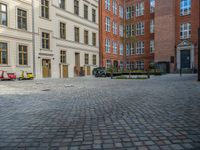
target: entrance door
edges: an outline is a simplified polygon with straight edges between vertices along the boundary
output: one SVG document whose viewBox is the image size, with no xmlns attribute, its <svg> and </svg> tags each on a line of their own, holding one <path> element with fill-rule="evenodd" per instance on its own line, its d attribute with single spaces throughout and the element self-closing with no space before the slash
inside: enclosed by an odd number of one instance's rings
<svg viewBox="0 0 200 150">
<path fill-rule="evenodd" d="M 190 50 L 182 50 L 181 53 L 181 68 L 184 68 L 182 69 L 186 68 L 190 68 Z"/>
<path fill-rule="evenodd" d="M 63 78 L 68 78 L 68 65 L 63 65 Z"/>
<path fill-rule="evenodd" d="M 90 66 L 87 66 L 87 75 L 89 76 L 91 71 Z"/>
<path fill-rule="evenodd" d="M 43 78 L 46 78 L 51 77 L 51 61 L 48 59 L 43 59 L 42 62 L 42 68 L 43 74 Z"/>
</svg>

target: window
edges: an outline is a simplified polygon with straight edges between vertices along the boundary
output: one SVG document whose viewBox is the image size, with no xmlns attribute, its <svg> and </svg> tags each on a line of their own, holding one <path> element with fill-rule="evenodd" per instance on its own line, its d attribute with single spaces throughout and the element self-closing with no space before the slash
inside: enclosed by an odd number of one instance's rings
<svg viewBox="0 0 200 150">
<path fill-rule="evenodd" d="M 110 0 L 105 0 L 105 8 L 106 10 L 110 10 Z"/>
<path fill-rule="evenodd" d="M 109 32 L 110 32 L 110 17 L 106 17 L 106 31 Z"/>
<path fill-rule="evenodd" d="M 65 0 L 59 0 L 59 6 L 61 9 L 65 9 Z"/>
<path fill-rule="evenodd" d="M 92 45 L 95 46 L 96 46 L 96 33 L 92 33 Z"/>
<path fill-rule="evenodd" d="M 123 70 L 124 66 L 123 61 L 120 61 L 120 70 Z"/>
<path fill-rule="evenodd" d="M 48 33 L 42 32 L 42 48 L 45 49 L 50 49 L 50 34 Z"/>
<path fill-rule="evenodd" d="M 131 52 L 130 52 L 132 56 L 135 52 L 134 46 L 134 42 L 132 42 L 131 45 Z"/>
<path fill-rule="evenodd" d="M 111 60 L 106 60 L 106 68 L 111 68 Z"/>
<path fill-rule="evenodd" d="M 47 0 L 41 0 L 41 16 L 45 18 L 49 19 L 49 1 Z"/>
<path fill-rule="evenodd" d="M 117 42 L 113 41 L 113 54 L 117 54 L 118 53 L 118 49 Z"/>
<path fill-rule="evenodd" d="M 88 44 L 88 31 L 84 30 L 84 43 L 87 44 Z"/>
<path fill-rule="evenodd" d="M 0 64 L 8 64 L 8 52 L 7 43 L 0 42 Z"/>
<path fill-rule="evenodd" d="M 124 32 L 123 29 L 123 25 L 120 25 L 119 29 L 120 35 L 120 37 L 123 37 Z"/>
<path fill-rule="evenodd" d="M 131 25 L 130 24 L 126 26 L 126 35 L 127 39 L 129 37 L 131 37 Z"/>
<path fill-rule="evenodd" d="M 109 53 L 110 51 L 110 39 L 106 39 L 105 50 L 106 48 L 106 53 Z"/>
<path fill-rule="evenodd" d="M 131 28 L 131 36 L 134 36 L 135 34 L 135 27 L 132 23 Z"/>
<path fill-rule="evenodd" d="M 127 43 L 126 46 L 126 56 L 130 56 L 131 52 L 131 43 Z"/>
<path fill-rule="evenodd" d="M 23 45 L 19 45 L 19 65 L 28 65 L 28 47 Z"/>
<path fill-rule="evenodd" d="M 0 3 L 0 25 L 4 25 L 7 26 L 7 5 Z"/>
<path fill-rule="evenodd" d="M 123 18 L 124 17 L 124 13 L 123 15 L 124 11 L 122 6 L 119 6 L 119 12 L 120 18 Z"/>
<path fill-rule="evenodd" d="M 95 62 L 97 62 L 96 57 L 96 55 L 93 55 L 93 65 L 94 65 L 98 64 Z"/>
<path fill-rule="evenodd" d="M 113 21 L 113 34 L 117 35 L 118 34 L 117 30 L 118 31 L 117 25 L 118 27 L 117 22 Z"/>
<path fill-rule="evenodd" d="M 130 62 L 130 69 L 133 70 L 134 70 L 135 66 L 134 68 L 135 65 L 134 62 Z"/>
<path fill-rule="evenodd" d="M 123 55 L 123 45 L 124 44 L 120 43 L 120 55 Z"/>
<path fill-rule="evenodd" d="M 74 0 L 74 14 L 79 15 L 79 1 L 78 0 Z"/>
<path fill-rule="evenodd" d="M 140 16 L 144 15 L 144 3 L 142 1 L 141 3 L 137 3 L 136 8 L 136 16 Z"/>
<path fill-rule="evenodd" d="M 80 28 L 76 27 L 74 29 L 75 38 L 75 42 L 79 42 L 79 29 Z"/>
<path fill-rule="evenodd" d="M 89 63 L 89 54 L 85 54 L 85 65 L 88 65 Z"/>
<path fill-rule="evenodd" d="M 154 53 L 155 49 L 155 45 L 154 40 L 151 40 L 150 43 L 150 53 Z"/>
<path fill-rule="evenodd" d="M 180 27 L 180 38 L 183 39 L 187 39 L 191 37 L 191 24 L 189 23 L 183 23 L 185 24 L 181 24 Z"/>
<path fill-rule="evenodd" d="M 60 53 L 60 63 L 66 64 L 66 51 L 61 50 Z"/>
<path fill-rule="evenodd" d="M 154 19 L 150 20 L 150 33 L 154 33 L 154 20 L 152 20 Z"/>
<path fill-rule="evenodd" d="M 131 12 L 130 7 L 127 7 L 126 10 L 126 19 L 130 19 L 131 17 Z"/>
<path fill-rule="evenodd" d="M 192 14 L 191 13 L 191 0 L 180 0 L 180 14 L 181 16 L 186 15 Z"/>
<path fill-rule="evenodd" d="M 96 22 L 96 10 L 94 9 L 92 9 L 92 22 Z"/>
<path fill-rule="evenodd" d="M 134 7 L 130 6 L 132 7 L 127 7 L 126 10 L 126 19 L 131 19 L 134 15 Z"/>
<path fill-rule="evenodd" d="M 130 69 L 130 61 L 126 61 L 126 69 Z"/>
<path fill-rule="evenodd" d="M 136 54 L 144 54 L 144 42 L 143 41 L 140 41 L 136 42 Z"/>
<path fill-rule="evenodd" d="M 66 27 L 65 23 L 60 23 L 60 38 L 65 39 L 66 39 Z"/>
<path fill-rule="evenodd" d="M 144 35 L 144 22 L 140 22 L 136 24 L 136 33 L 137 37 L 139 35 Z"/>
<path fill-rule="evenodd" d="M 86 5 L 84 5 L 84 18 L 87 19 L 88 19 L 88 6 Z"/>
<path fill-rule="evenodd" d="M 144 61 L 138 61 L 137 60 L 136 65 L 137 70 L 144 70 Z"/>
<path fill-rule="evenodd" d="M 19 9 L 17 9 L 17 13 L 18 27 L 20 29 L 27 30 L 27 12 L 23 10 Z"/>
<path fill-rule="evenodd" d="M 116 0 L 113 0 L 113 11 L 114 15 L 117 15 L 117 4 Z"/>
<path fill-rule="evenodd" d="M 150 0 L 150 13 L 153 13 L 155 10 L 155 0 Z"/>
</svg>

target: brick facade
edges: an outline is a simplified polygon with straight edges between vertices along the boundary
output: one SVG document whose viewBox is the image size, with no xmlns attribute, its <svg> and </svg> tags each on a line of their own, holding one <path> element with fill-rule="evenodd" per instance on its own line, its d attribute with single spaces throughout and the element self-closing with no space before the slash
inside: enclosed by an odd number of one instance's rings
<svg viewBox="0 0 200 150">
<path fill-rule="evenodd" d="M 191 0 L 191 13 L 188 15 L 180 15 L 180 8 L 181 0 L 155 0 L 155 11 L 151 12 L 150 0 L 117 0 L 118 10 L 117 16 L 113 15 L 113 7 L 112 9 L 113 0 L 110 0 L 110 11 L 105 10 L 105 0 L 101 0 L 99 5 L 100 11 L 99 13 L 100 17 L 100 61 L 101 59 L 100 65 L 106 67 L 106 60 L 111 60 L 113 64 L 115 60 L 119 62 L 123 60 L 125 68 L 128 63 L 133 63 L 133 67 L 129 67 L 132 69 L 138 69 L 137 61 L 144 61 L 144 67 L 143 69 L 147 70 L 151 62 L 157 63 L 159 67 L 163 67 L 170 72 L 175 72 L 179 70 L 182 65 L 181 61 L 185 61 L 182 57 L 182 52 L 186 50 L 190 50 L 190 57 L 185 57 L 190 59 L 190 67 L 188 68 L 193 70 L 197 68 L 197 62 L 198 36 L 197 31 L 200 26 L 200 4 L 199 0 Z M 117 35 L 113 35 L 112 30 L 112 20 L 117 20 L 118 25 L 123 23 L 124 27 L 124 37 L 120 38 L 119 34 Z M 191 24 L 191 34 L 189 38 L 180 38 L 180 25 L 186 23 Z M 144 35 L 136 35 L 136 26 L 138 22 L 144 22 Z M 144 14 L 140 16 L 136 16 L 136 10 L 137 4 L 141 3 L 145 4 L 144 5 Z M 130 37 L 126 38 L 126 26 L 130 24 L 134 26 L 134 34 Z M 143 40 L 144 44 L 144 53 L 140 54 L 137 54 L 136 43 Z M 111 19 L 111 32 L 106 32 L 105 27 L 105 19 L 108 15 Z M 134 48 L 134 52 L 127 56 L 126 49 L 126 44 L 133 42 Z M 111 49 L 110 53 L 106 53 L 105 48 L 105 39 L 108 38 L 111 40 Z M 114 55 L 112 51 L 112 41 L 118 41 L 118 55 Z M 131 18 L 127 19 L 126 16 L 127 7 L 131 7 L 132 5 L 134 9 L 133 14 L 134 14 Z M 124 19 L 120 19 L 119 14 L 119 5 L 124 6 Z M 119 56 L 119 43 L 124 43 L 124 56 Z M 154 39 L 155 47 L 154 53 L 150 53 L 150 41 Z M 154 20 L 154 31 L 152 34 L 150 31 L 150 25 L 152 20 Z"/>
</svg>

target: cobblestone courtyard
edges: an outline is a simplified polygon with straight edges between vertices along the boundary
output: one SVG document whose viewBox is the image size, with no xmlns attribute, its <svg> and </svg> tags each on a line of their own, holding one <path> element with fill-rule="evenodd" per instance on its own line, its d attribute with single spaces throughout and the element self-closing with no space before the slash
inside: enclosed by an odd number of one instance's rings
<svg viewBox="0 0 200 150">
<path fill-rule="evenodd" d="M 28 81 L 0 82 L 0 150 L 20 149 L 35 150 L 88 150 L 92 149 L 129 150 L 179 150 L 183 149 L 190 150 L 200 150 L 200 83 L 196 82 L 196 75 L 184 75 L 181 78 L 177 75 L 167 75 L 159 77 L 153 77 L 148 80 L 113 80 L 109 79 L 81 78 L 61 80 L 44 80 Z"/>
</svg>

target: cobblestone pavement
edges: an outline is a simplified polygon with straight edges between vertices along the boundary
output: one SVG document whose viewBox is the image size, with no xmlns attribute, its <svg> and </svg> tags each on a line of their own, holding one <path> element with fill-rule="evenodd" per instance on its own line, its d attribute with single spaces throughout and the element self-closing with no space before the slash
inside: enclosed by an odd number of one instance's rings
<svg viewBox="0 0 200 150">
<path fill-rule="evenodd" d="M 159 77 L 153 77 L 148 80 L 119 80 L 87 78 L 81 78 L 61 80 L 47 80 L 4 82 L 0 82 L 0 150 L 8 150 L 12 149 L 27 150 L 88 150 L 92 149 L 129 150 L 179 150 L 183 149 L 190 150 L 200 150 L 200 83 L 196 82 L 196 75 L 184 75 L 181 78 L 177 75 L 166 75 Z"/>
</svg>

